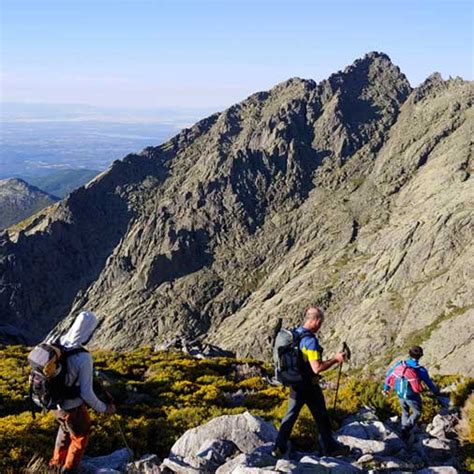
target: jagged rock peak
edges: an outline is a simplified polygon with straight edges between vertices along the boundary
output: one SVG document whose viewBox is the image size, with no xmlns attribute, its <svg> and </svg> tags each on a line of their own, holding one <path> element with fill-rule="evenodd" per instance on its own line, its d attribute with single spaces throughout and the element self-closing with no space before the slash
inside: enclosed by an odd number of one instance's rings
<svg viewBox="0 0 474 474">
<path fill-rule="evenodd" d="M 317 96 L 316 103 L 324 104 L 336 94 L 345 94 L 345 108 L 358 108 L 355 103 L 359 100 L 363 101 L 372 98 L 380 108 L 384 109 L 389 106 L 391 115 L 395 118 L 399 105 L 405 101 L 411 91 L 409 82 L 397 66 L 392 63 L 388 55 L 378 52 L 372 52 L 356 60 L 353 64 L 318 83 L 311 79 L 292 77 L 276 85 L 267 91 L 261 91 L 253 94 L 242 101 L 229 107 L 225 110 L 214 114 L 200 121 L 193 126 L 184 130 L 168 142 L 160 147 L 160 151 L 175 152 L 191 143 L 196 139 L 205 135 L 217 138 L 217 134 L 227 139 L 240 133 L 242 129 L 247 129 L 249 124 L 264 117 L 268 120 L 270 116 L 281 119 L 280 106 L 285 109 L 292 108 L 299 102 L 309 103 Z M 266 107 L 267 114 L 259 114 Z M 357 120 L 361 119 L 356 112 Z M 245 110 L 251 113 L 241 113 Z M 152 151 L 147 148 L 147 154 Z"/>
<path fill-rule="evenodd" d="M 365 54 L 363 58 L 362 59 L 370 60 L 374 60 L 374 61 L 379 59 L 384 60 L 391 62 L 392 62 L 390 57 L 385 53 L 376 51 L 372 51 L 370 52 Z M 361 60 L 359 58 L 356 62 Z"/>
<path fill-rule="evenodd" d="M 368 67 L 374 64 L 380 64 L 389 67 L 395 66 L 388 55 L 384 53 L 374 51 L 366 54 L 361 58 L 356 59 L 353 63 L 345 68 L 343 72 L 350 72 L 359 69 L 365 70 Z"/>
<path fill-rule="evenodd" d="M 344 96 L 342 108 L 347 110 L 345 119 L 351 121 L 355 118 L 358 123 L 367 113 L 361 115 L 356 112 L 356 117 L 352 114 L 351 110 L 363 108 L 369 115 L 371 106 L 375 105 L 383 115 L 388 112 L 386 125 L 390 125 L 396 117 L 401 104 L 403 104 L 412 91 L 410 84 L 405 75 L 400 71 L 399 67 L 392 63 L 390 59 L 386 54 L 373 52 L 366 55 L 344 69 L 333 74 L 326 80 L 322 81 L 317 87 L 324 104 L 331 100 L 334 95 Z"/>
<path fill-rule="evenodd" d="M 416 103 L 426 98 L 435 96 L 441 92 L 448 89 L 450 87 L 456 87 L 467 82 L 459 77 L 451 78 L 444 80 L 442 76 L 439 72 L 434 72 L 422 83 L 414 90 L 413 97 L 413 103 Z"/>
<path fill-rule="evenodd" d="M 373 79 L 377 76 L 380 76 L 389 73 L 398 79 L 406 83 L 407 86 L 411 89 L 408 81 L 405 75 L 401 71 L 399 67 L 392 62 L 389 56 L 384 53 L 374 52 L 370 52 L 363 57 L 355 60 L 352 64 L 345 68 L 342 72 L 340 71 L 332 75 L 328 80 L 339 78 L 343 75 L 348 76 L 365 76 L 369 79 Z"/>
<path fill-rule="evenodd" d="M 443 83 L 444 81 L 442 76 L 441 73 L 437 72 L 433 72 L 422 84 L 422 85 L 426 85 L 431 84 L 431 85 Z"/>
</svg>

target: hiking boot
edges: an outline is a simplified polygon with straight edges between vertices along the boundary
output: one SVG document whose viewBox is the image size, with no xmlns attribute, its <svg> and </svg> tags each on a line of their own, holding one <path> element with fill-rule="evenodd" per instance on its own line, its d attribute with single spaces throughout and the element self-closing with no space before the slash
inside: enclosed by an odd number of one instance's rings
<svg viewBox="0 0 474 474">
<path fill-rule="evenodd" d="M 276 458 L 282 458 L 287 451 L 288 450 L 283 450 L 279 447 L 278 446 L 274 446 L 271 452 L 271 455 Z"/>
<path fill-rule="evenodd" d="M 324 455 L 330 457 L 347 456 L 351 453 L 351 449 L 349 446 L 339 443 L 327 450 L 324 450 Z"/>
<path fill-rule="evenodd" d="M 400 434 L 400 438 L 404 441 L 407 442 L 410 437 L 411 429 L 408 427 L 403 427 L 401 430 Z"/>
<path fill-rule="evenodd" d="M 276 458 L 281 458 L 286 456 L 290 457 L 292 450 L 292 445 L 291 441 L 288 441 L 286 447 L 287 448 L 282 449 L 282 448 L 276 445 L 273 446 L 271 453 L 272 456 Z"/>
</svg>

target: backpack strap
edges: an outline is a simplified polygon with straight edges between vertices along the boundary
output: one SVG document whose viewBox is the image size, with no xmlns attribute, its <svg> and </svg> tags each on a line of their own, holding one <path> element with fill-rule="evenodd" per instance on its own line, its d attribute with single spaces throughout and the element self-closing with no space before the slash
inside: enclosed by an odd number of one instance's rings
<svg viewBox="0 0 474 474">
<path fill-rule="evenodd" d="M 34 420 L 36 419 L 36 406 L 34 402 L 33 401 L 33 384 L 32 380 L 30 380 L 29 389 L 29 393 L 28 402 L 30 406 L 30 410 L 33 421 Z"/>
<path fill-rule="evenodd" d="M 65 360 L 66 365 L 67 361 L 70 356 L 80 353 L 88 353 L 89 351 L 85 348 L 81 346 L 78 347 L 70 349 L 62 348 L 62 353 Z M 79 374 L 78 374 L 76 378 L 71 385 L 71 387 L 74 387 L 77 382 L 78 382 Z M 67 366 L 66 369 L 67 371 Z"/>
<path fill-rule="evenodd" d="M 85 348 L 81 346 L 80 347 L 69 349 L 62 348 L 62 351 L 66 358 L 72 355 L 73 355 L 84 352 L 88 353 L 89 351 Z"/>
<path fill-rule="evenodd" d="M 314 334 L 310 333 L 310 332 L 305 330 L 304 332 L 298 333 L 297 334 L 296 330 L 295 328 L 294 332 L 297 335 L 296 340 L 298 343 L 298 345 L 300 341 L 306 337 L 314 337 Z"/>
</svg>

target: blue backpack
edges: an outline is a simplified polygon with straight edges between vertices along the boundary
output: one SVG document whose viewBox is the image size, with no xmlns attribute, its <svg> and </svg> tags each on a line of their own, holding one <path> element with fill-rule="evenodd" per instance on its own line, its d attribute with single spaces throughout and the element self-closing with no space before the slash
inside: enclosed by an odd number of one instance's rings
<svg viewBox="0 0 474 474">
<path fill-rule="evenodd" d="M 422 393 L 423 388 L 421 380 L 416 369 L 407 365 L 406 362 L 402 362 L 398 365 L 397 365 L 389 377 L 387 382 L 391 389 L 393 389 L 400 398 L 407 398 L 408 395 L 412 393 Z"/>
</svg>

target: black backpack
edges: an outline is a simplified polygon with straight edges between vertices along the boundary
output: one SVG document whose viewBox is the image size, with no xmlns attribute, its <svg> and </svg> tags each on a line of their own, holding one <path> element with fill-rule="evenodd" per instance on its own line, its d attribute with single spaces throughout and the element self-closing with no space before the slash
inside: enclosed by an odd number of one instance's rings
<svg viewBox="0 0 474 474">
<path fill-rule="evenodd" d="M 38 345 L 32 350 L 28 356 L 28 361 L 31 367 L 29 379 L 30 385 L 29 394 L 30 400 L 44 411 L 57 408 L 64 400 L 76 398 L 80 395 L 80 387 L 76 386 L 66 386 L 67 360 L 70 355 L 88 351 L 82 347 L 72 349 L 68 349 L 55 342 L 51 343 L 42 343 Z"/>
<path fill-rule="evenodd" d="M 282 328 L 277 333 L 275 339 L 273 351 L 273 356 L 275 367 L 275 377 L 277 381 L 286 386 L 292 386 L 303 382 L 303 364 L 301 352 L 299 346 L 301 339 L 309 334 L 300 334 L 293 330 L 289 330 Z"/>
</svg>

